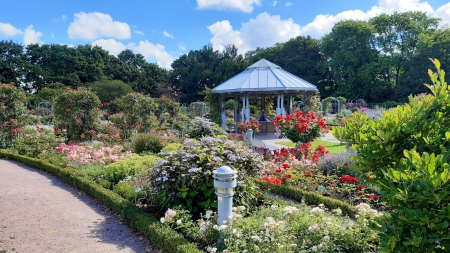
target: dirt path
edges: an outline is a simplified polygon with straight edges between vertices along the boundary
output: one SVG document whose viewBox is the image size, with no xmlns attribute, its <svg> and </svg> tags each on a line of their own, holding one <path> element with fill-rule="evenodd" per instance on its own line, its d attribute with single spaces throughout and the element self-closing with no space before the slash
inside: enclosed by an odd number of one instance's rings
<svg viewBox="0 0 450 253">
<path fill-rule="evenodd" d="M 150 243 L 132 232 L 126 225 L 122 224 L 120 218 L 108 211 L 108 208 L 85 194 L 50 175 L 17 162 L 0 159 L 0 252 L 31 253 L 44 252 L 48 253 L 59 252 L 87 252 L 91 253 L 104 252 L 158 252 Z"/>
</svg>

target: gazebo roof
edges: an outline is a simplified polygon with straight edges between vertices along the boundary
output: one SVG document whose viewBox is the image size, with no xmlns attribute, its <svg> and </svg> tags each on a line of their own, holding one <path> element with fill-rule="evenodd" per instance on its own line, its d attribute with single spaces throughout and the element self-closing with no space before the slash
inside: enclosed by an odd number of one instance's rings
<svg viewBox="0 0 450 253">
<path fill-rule="evenodd" d="M 287 93 L 296 93 L 300 91 L 318 91 L 316 86 L 284 70 L 280 67 L 262 58 L 261 60 L 251 65 L 242 72 L 223 83 L 213 89 L 213 92 L 218 93 L 240 93 L 247 92 L 266 93 L 283 91 Z"/>
</svg>

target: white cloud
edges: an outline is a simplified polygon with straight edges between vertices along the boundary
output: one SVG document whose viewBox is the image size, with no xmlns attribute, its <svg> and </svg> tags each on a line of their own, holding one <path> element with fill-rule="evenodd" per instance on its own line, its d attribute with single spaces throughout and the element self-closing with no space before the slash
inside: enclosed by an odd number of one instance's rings
<svg viewBox="0 0 450 253">
<path fill-rule="evenodd" d="M 66 20 L 67 18 L 67 16 L 65 15 L 60 16 L 62 17 L 62 20 Z"/>
<path fill-rule="evenodd" d="M 92 45 L 97 45 L 110 52 L 109 53 L 117 56 L 119 53 L 126 49 L 130 49 L 135 53 L 140 53 L 145 57 L 147 61 L 157 63 L 161 67 L 168 69 L 171 69 L 170 65 L 175 59 L 175 57 L 165 51 L 165 47 L 163 45 L 157 44 L 156 45 L 146 40 L 144 41 L 140 41 L 138 44 L 134 43 L 129 43 L 126 45 L 114 39 L 100 39 L 93 42 L 92 41 Z"/>
<path fill-rule="evenodd" d="M 143 32 L 139 30 L 133 30 L 133 33 L 141 35 L 145 35 L 144 32 Z"/>
<path fill-rule="evenodd" d="M 442 25 L 449 24 L 450 26 L 450 3 L 448 3 L 440 7 L 436 10 L 435 16 L 440 18 L 442 19 L 441 23 Z"/>
<path fill-rule="evenodd" d="M 208 27 L 213 36 L 210 41 L 215 49 L 222 51 L 227 44 L 233 44 L 239 48 L 240 53 L 244 53 L 247 51 L 255 49 L 258 47 L 268 47 L 273 45 L 278 42 L 284 42 L 292 38 L 300 35 L 300 27 L 298 24 L 294 23 L 292 19 L 283 20 L 277 15 L 272 16 L 265 12 L 258 15 L 255 19 L 251 19 L 246 23 L 242 24 L 242 27 L 238 30 L 234 30 L 228 20 L 218 22 Z"/>
<path fill-rule="evenodd" d="M 175 59 L 175 57 L 170 54 L 166 51 L 164 46 L 160 44 L 154 44 L 146 40 L 144 41 L 140 41 L 139 44 L 131 43 L 128 44 L 128 48 L 132 50 L 136 53 L 140 53 L 141 54 L 145 57 L 147 61 L 152 62 L 156 62 L 159 66 L 167 69 L 171 69 L 170 63 L 171 64 Z"/>
<path fill-rule="evenodd" d="M 92 45 L 96 45 L 101 47 L 106 50 L 111 54 L 116 56 L 121 52 L 128 48 L 123 43 L 119 42 L 114 39 L 100 39 L 95 41 L 94 42 L 93 40 Z"/>
<path fill-rule="evenodd" d="M 179 43 L 178 44 L 179 49 L 185 51 L 186 49 L 186 45 L 185 47 L 184 43 L 181 42 Z"/>
<path fill-rule="evenodd" d="M 26 45 L 38 43 L 38 44 L 42 44 L 43 42 L 39 40 L 42 35 L 42 33 L 34 30 L 33 27 L 33 25 L 31 25 L 27 27 L 24 32 L 24 36 L 23 43 Z"/>
<path fill-rule="evenodd" d="M 166 31 L 163 31 L 163 35 L 166 37 L 174 39 L 172 38 L 174 38 L 173 35 Z"/>
<path fill-rule="evenodd" d="M 52 38 L 54 38 L 54 34 L 52 32 L 51 34 Z"/>
<path fill-rule="evenodd" d="M 293 3 L 292 2 L 288 2 L 284 5 L 287 6 L 288 6 L 288 7 L 293 5 Z"/>
<path fill-rule="evenodd" d="M 0 35 L 11 37 L 14 36 L 21 34 L 23 34 L 23 32 L 21 30 L 16 28 L 12 25 L 8 23 L 1 23 L 0 21 Z"/>
<path fill-rule="evenodd" d="M 330 32 L 333 26 L 337 23 L 343 20 L 347 20 L 351 19 L 356 20 L 367 20 L 383 13 L 391 14 L 395 12 L 418 11 L 426 12 L 430 15 L 434 13 L 433 8 L 426 2 L 420 2 L 420 0 L 379 0 L 378 5 L 374 6 L 366 12 L 359 10 L 352 10 L 344 11 L 335 15 L 328 15 L 321 14 L 316 16 L 312 22 L 302 27 L 301 32 L 302 35 L 309 35 L 316 38 L 319 38 Z"/>
<path fill-rule="evenodd" d="M 96 12 L 89 13 L 82 12 L 74 14 L 74 21 L 70 25 L 67 31 L 71 39 L 77 39 L 94 40 L 99 38 L 104 37 L 119 39 L 126 39 L 130 38 L 131 34 L 130 28 L 128 24 L 123 22 L 114 21 L 110 15 L 102 13 Z"/>
<path fill-rule="evenodd" d="M 240 11 L 248 13 L 250 13 L 253 11 L 254 5 L 258 6 L 261 4 L 261 0 L 197 0 L 197 7 L 200 9 L 206 9 L 227 10 L 231 10 Z"/>
<path fill-rule="evenodd" d="M 276 6 L 277 5 L 277 1 L 274 1 L 273 4 L 273 6 Z"/>
</svg>

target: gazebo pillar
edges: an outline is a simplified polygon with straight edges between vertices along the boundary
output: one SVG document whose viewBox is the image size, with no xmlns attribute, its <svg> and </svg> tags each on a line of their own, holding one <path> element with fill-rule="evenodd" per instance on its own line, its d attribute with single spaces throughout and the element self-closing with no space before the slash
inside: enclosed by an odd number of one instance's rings
<svg viewBox="0 0 450 253">
<path fill-rule="evenodd" d="M 238 98 L 239 100 L 238 96 L 235 96 L 234 99 L 234 121 L 235 123 L 234 128 L 234 132 L 237 133 L 238 131 L 238 125 L 237 127 L 236 123 L 239 122 L 239 103 Z"/>
<path fill-rule="evenodd" d="M 285 116 L 284 101 L 284 95 L 282 92 L 281 97 L 281 114 L 284 118 Z"/>
<path fill-rule="evenodd" d="M 226 117 L 224 97 L 225 96 L 221 96 L 220 99 L 220 105 L 221 113 L 220 111 L 221 121 L 221 126 L 225 131 L 226 129 Z"/>
<path fill-rule="evenodd" d="M 250 113 L 249 100 L 249 96 L 250 95 L 246 94 L 246 108 L 245 113 L 246 111 L 245 117 L 246 115 L 246 122 L 250 122 Z"/>
<path fill-rule="evenodd" d="M 288 98 L 288 106 L 289 104 L 288 110 L 288 114 L 292 114 L 293 113 L 292 102 L 292 95 L 289 95 Z"/>
<path fill-rule="evenodd" d="M 241 122 L 245 122 L 245 108 L 246 108 L 245 104 L 246 100 L 245 97 L 245 93 L 242 97 L 242 109 L 241 118 Z"/>
</svg>

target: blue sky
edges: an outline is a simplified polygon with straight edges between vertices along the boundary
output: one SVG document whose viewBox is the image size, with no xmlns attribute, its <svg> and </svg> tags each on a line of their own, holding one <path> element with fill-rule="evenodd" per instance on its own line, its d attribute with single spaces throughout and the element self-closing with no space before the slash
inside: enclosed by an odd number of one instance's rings
<svg viewBox="0 0 450 253">
<path fill-rule="evenodd" d="M 1 2 L 2 12 L 0 16 L 0 40 L 12 40 L 25 45 L 33 43 L 80 45 L 90 44 L 99 45 L 114 55 L 127 48 L 144 55 L 147 61 L 155 63 L 165 68 L 169 68 L 172 61 L 191 50 L 201 49 L 206 44 L 212 44 L 215 49 L 220 50 L 229 43 L 237 45 L 241 54 L 259 47 L 269 47 L 278 42 L 283 42 L 300 35 L 309 35 L 318 39 L 329 32 L 335 23 L 347 19 L 355 19 L 366 20 L 381 13 L 388 13 L 419 10 L 427 12 L 429 16 L 443 19 L 442 24 L 450 23 L 450 2 L 443 0 L 327 0 L 170 0 L 163 1 L 149 0 L 111 0 L 107 1 L 91 0 L 16 0 Z"/>
</svg>

